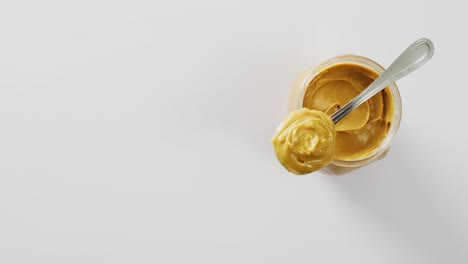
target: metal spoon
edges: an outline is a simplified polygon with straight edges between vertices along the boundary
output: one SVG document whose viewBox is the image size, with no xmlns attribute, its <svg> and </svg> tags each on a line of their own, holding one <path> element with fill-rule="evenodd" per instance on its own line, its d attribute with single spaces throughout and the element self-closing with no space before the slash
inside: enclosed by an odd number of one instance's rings
<svg viewBox="0 0 468 264">
<path fill-rule="evenodd" d="M 428 39 L 423 38 L 416 41 L 407 48 L 380 76 L 358 95 L 340 109 L 330 116 L 335 125 L 337 123 L 349 113 L 377 93 L 382 90 L 390 84 L 409 74 L 427 62 L 432 56 L 434 52 L 434 44 Z"/>
</svg>

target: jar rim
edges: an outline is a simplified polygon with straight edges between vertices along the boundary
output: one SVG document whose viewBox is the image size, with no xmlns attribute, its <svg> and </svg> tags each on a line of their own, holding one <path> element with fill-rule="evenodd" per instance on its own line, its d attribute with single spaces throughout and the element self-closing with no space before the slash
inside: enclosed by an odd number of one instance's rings
<svg viewBox="0 0 468 264">
<path fill-rule="evenodd" d="M 392 121 L 389 132 L 381 143 L 371 152 L 367 155 L 356 159 L 348 160 L 336 159 L 335 157 L 330 164 L 341 167 L 357 167 L 369 163 L 384 154 L 389 148 L 395 137 L 400 125 L 402 110 L 402 106 L 400 94 L 396 83 L 392 83 L 386 87 L 388 87 L 390 91 L 391 97 L 394 107 L 394 111 Z M 299 109 L 303 107 L 303 102 L 307 88 L 314 78 L 322 71 L 333 66 L 341 64 L 355 64 L 369 69 L 381 75 L 385 69 L 378 63 L 366 57 L 352 54 L 346 54 L 331 58 L 312 68 L 311 72 L 307 74 L 300 85 L 299 92 L 294 109 Z"/>
</svg>

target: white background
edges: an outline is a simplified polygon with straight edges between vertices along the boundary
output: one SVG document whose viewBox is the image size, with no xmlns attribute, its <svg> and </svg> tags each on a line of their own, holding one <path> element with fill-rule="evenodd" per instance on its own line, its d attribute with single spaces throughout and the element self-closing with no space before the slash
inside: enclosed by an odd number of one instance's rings
<svg viewBox="0 0 468 264">
<path fill-rule="evenodd" d="M 141 1 L 90 0 L 72 1 L 33 1 L 1 0 L 0 5 L 0 264 L 127 263 L 390 263 L 467 263 L 468 255 L 468 151 L 466 115 L 468 46 L 466 4 L 461 1 L 332 1 L 328 0 L 286 1 Z M 428 64 L 399 82 L 403 105 L 403 117 L 401 127 L 391 150 L 386 158 L 347 175 L 334 177 L 316 173 L 303 177 L 290 175 L 278 164 L 269 140 L 287 111 L 287 96 L 298 72 L 336 55 L 352 53 L 369 57 L 387 67 L 410 43 L 421 37 L 431 38 L 436 46 L 435 56 Z"/>
</svg>

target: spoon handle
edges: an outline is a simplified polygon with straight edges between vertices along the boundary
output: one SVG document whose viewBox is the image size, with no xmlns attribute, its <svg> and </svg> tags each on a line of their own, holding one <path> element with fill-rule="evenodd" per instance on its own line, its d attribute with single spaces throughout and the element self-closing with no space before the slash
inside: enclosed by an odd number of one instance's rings
<svg viewBox="0 0 468 264">
<path fill-rule="evenodd" d="M 428 39 L 423 38 L 416 41 L 407 48 L 379 77 L 357 96 L 340 109 L 330 116 L 332 120 L 335 124 L 357 107 L 390 84 L 409 74 L 427 62 L 432 56 L 434 52 L 434 44 Z"/>
</svg>

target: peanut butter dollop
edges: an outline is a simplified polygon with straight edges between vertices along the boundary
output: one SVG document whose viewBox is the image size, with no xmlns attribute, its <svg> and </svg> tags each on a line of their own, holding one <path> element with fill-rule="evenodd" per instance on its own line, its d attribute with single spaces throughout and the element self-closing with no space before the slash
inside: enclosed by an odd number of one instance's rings
<svg viewBox="0 0 468 264">
<path fill-rule="evenodd" d="M 281 164 L 289 171 L 296 174 L 306 174 L 321 169 L 334 158 L 336 134 L 335 127 L 330 117 L 321 111 L 311 110 L 306 108 L 302 108 L 291 112 L 278 128 L 277 132 L 272 141 L 277 157 Z"/>
</svg>

